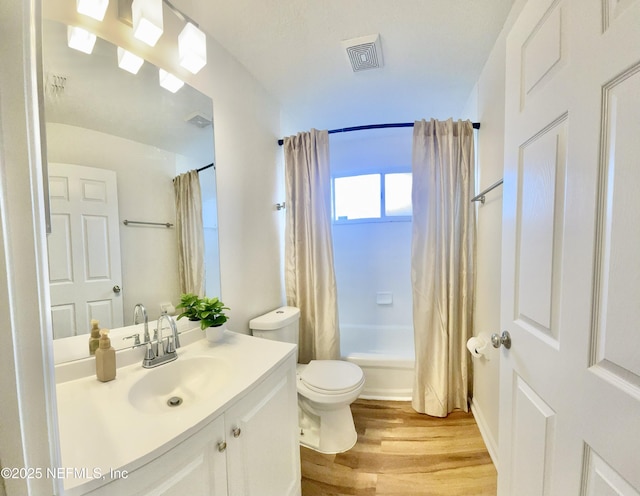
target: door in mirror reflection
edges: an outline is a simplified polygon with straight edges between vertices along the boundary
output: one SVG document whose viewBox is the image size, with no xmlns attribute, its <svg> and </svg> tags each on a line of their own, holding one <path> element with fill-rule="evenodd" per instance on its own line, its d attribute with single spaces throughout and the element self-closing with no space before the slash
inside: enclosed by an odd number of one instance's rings
<svg viewBox="0 0 640 496">
<path fill-rule="evenodd" d="M 122 285 L 116 172 L 85 166 L 61 164 L 49 164 L 49 182 L 52 231 L 48 238 L 48 250 L 52 321 L 54 338 L 68 337 L 88 332 L 90 319 L 98 319 L 102 327 L 121 327 L 123 323 L 123 308 L 120 286 Z"/>
</svg>

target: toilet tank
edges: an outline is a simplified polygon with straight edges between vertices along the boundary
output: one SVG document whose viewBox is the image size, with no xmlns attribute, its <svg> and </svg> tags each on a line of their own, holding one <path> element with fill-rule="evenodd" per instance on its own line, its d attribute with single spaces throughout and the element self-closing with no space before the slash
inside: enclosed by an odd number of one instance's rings
<svg viewBox="0 0 640 496">
<path fill-rule="evenodd" d="M 295 307 L 285 306 L 276 309 L 268 313 L 253 319 L 249 322 L 249 326 L 253 335 L 259 337 L 272 340 L 291 343 L 298 345 L 298 339 L 300 310 Z"/>
</svg>

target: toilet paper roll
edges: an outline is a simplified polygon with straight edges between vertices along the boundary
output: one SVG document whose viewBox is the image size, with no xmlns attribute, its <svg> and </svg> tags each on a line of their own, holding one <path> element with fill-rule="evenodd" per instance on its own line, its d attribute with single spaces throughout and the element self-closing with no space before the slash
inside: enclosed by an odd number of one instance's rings
<svg viewBox="0 0 640 496">
<path fill-rule="evenodd" d="M 467 342 L 467 348 L 471 354 L 471 355 L 475 357 L 479 357 L 483 356 L 487 345 L 487 341 L 480 337 L 471 337 Z"/>
</svg>

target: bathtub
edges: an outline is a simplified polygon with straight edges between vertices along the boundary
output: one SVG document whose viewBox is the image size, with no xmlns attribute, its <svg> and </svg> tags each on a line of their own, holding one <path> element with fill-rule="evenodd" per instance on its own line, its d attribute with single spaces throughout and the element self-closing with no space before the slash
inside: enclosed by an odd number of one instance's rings
<svg viewBox="0 0 640 496">
<path fill-rule="evenodd" d="M 412 327 L 392 326 L 368 326 L 340 324 L 341 346 L 342 358 L 356 364 L 361 367 L 365 375 L 365 385 L 360 397 L 364 399 L 405 400 L 411 400 L 414 375 L 414 352 L 413 331 Z"/>
</svg>

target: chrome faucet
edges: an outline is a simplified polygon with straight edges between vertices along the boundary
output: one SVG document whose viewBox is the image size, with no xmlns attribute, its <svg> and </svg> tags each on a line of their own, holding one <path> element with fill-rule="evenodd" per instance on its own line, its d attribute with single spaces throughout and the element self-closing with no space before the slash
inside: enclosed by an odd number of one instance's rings
<svg viewBox="0 0 640 496">
<path fill-rule="evenodd" d="M 138 319 L 139 319 L 140 315 L 142 316 L 144 325 L 144 343 L 149 343 L 151 340 L 148 328 L 148 316 L 145 308 L 143 304 L 139 303 L 134 306 L 133 324 L 136 325 L 140 323 Z"/>
<path fill-rule="evenodd" d="M 177 354 L 176 349 L 180 347 L 179 336 L 175 322 L 167 313 L 163 313 L 157 320 L 157 329 L 154 335 L 155 343 L 151 341 L 147 343 L 147 349 L 145 357 L 142 364 L 143 368 L 152 368 L 177 359 Z M 166 344 L 163 338 L 163 329 L 162 324 L 165 319 L 169 322 L 169 326 L 171 330 L 172 335 L 166 338 Z"/>
</svg>

